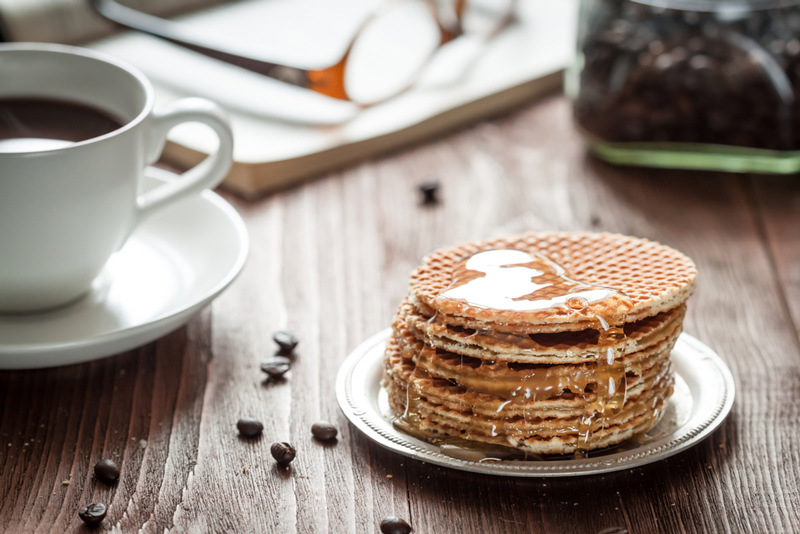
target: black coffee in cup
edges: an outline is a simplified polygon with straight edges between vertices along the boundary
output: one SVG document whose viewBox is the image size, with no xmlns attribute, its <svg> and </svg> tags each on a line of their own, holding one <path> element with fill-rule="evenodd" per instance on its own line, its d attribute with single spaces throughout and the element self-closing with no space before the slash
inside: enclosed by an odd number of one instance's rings
<svg viewBox="0 0 800 534">
<path fill-rule="evenodd" d="M 2 97 L 0 101 L 0 152 L 28 152 L 54 149 L 101 136 L 114 131 L 122 126 L 123 122 L 105 111 L 85 104 L 59 99 L 23 97 Z"/>
</svg>

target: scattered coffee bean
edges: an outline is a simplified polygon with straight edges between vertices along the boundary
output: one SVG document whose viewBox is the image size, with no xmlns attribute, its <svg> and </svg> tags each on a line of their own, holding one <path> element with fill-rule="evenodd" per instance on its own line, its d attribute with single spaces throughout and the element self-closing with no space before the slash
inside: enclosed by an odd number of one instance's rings
<svg viewBox="0 0 800 534">
<path fill-rule="evenodd" d="M 106 506 L 101 503 L 92 503 L 87 505 L 86 505 L 79 510 L 78 514 L 81 520 L 88 525 L 99 525 L 104 519 L 106 515 Z"/>
<path fill-rule="evenodd" d="M 285 466 L 292 462 L 295 458 L 296 454 L 296 449 L 291 444 L 284 442 L 273 443 L 270 450 L 273 457 L 279 465 Z"/>
<path fill-rule="evenodd" d="M 396 516 L 387 516 L 380 524 L 380 529 L 383 534 L 408 534 L 412 532 L 412 527 L 404 520 Z"/>
<path fill-rule="evenodd" d="M 103 459 L 96 463 L 94 467 L 95 476 L 99 480 L 105 483 L 110 484 L 116 483 L 118 481 L 120 474 L 120 470 L 116 463 L 109 459 Z"/>
<path fill-rule="evenodd" d="M 284 374 L 290 370 L 291 366 L 291 361 L 287 358 L 283 356 L 276 356 L 261 363 L 260 369 L 267 374 L 270 379 L 276 380 L 282 378 Z"/>
<path fill-rule="evenodd" d="M 263 428 L 263 424 L 255 418 L 247 417 L 243 417 L 237 423 L 237 427 L 241 436 L 248 438 L 253 438 L 261 435 Z"/>
<path fill-rule="evenodd" d="M 279 354 L 291 354 L 299 343 L 298 338 L 289 332 L 284 331 L 280 331 L 273 334 L 273 339 L 279 347 Z"/>
<path fill-rule="evenodd" d="M 426 181 L 419 185 L 418 189 L 422 195 L 422 204 L 428 205 L 430 204 L 434 204 L 439 202 L 438 193 L 441 184 L 437 181 Z"/>
<path fill-rule="evenodd" d="M 325 421 L 319 421 L 321 422 L 314 423 L 311 428 L 312 435 L 318 440 L 325 441 L 329 441 L 335 439 L 338 433 L 337 428 L 329 422 Z"/>
</svg>

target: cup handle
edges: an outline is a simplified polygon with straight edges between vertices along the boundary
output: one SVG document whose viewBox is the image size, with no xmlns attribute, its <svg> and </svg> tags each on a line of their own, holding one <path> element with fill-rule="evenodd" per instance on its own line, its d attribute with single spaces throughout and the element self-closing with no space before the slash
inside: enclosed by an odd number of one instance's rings
<svg viewBox="0 0 800 534">
<path fill-rule="evenodd" d="M 207 157 L 197 165 L 184 173 L 177 179 L 138 196 L 137 224 L 151 214 L 181 198 L 198 193 L 207 188 L 213 188 L 221 182 L 231 167 L 233 151 L 233 139 L 230 124 L 226 114 L 217 104 L 202 98 L 185 98 L 172 103 L 158 110 L 153 113 L 150 135 L 146 155 L 148 164 L 158 160 L 163 150 L 168 132 L 176 125 L 186 122 L 201 122 L 211 127 L 218 136 L 219 144 L 217 151 Z"/>
</svg>

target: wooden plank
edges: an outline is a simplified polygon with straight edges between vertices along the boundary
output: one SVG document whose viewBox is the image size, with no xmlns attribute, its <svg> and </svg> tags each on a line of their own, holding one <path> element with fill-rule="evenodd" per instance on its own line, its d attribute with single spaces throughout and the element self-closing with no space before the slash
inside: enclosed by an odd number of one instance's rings
<svg viewBox="0 0 800 534">
<path fill-rule="evenodd" d="M 189 329 L 183 329 L 164 338 L 160 342 L 126 354 L 89 364 L 48 370 L 0 373 L 3 413 L 0 425 L 4 446 L 0 460 L 3 474 L 0 489 L 0 528 L 10 532 L 63 531 L 81 524 L 76 511 L 84 504 L 98 500 L 109 505 L 109 517 L 142 525 L 158 503 L 154 493 L 161 487 L 166 459 L 175 462 L 181 457 L 167 454 L 162 436 L 169 435 L 177 400 L 187 395 L 186 390 L 175 388 L 176 376 L 186 383 L 194 376 L 196 349 L 186 350 L 190 340 L 186 335 L 207 322 L 204 314 L 197 318 Z M 112 488 L 93 480 L 92 469 L 95 462 L 105 457 L 118 461 L 122 471 L 120 482 Z M 194 425 L 185 426 L 180 447 L 183 454 L 191 454 Z M 175 476 L 185 478 L 189 470 L 181 469 Z"/>
<path fill-rule="evenodd" d="M 770 246 L 770 252 L 775 270 L 785 295 L 785 305 L 792 317 L 796 328 L 800 331 L 800 193 L 797 176 L 778 176 L 756 175 L 751 178 L 750 183 L 753 201 L 757 207 L 759 218 L 758 222 L 762 225 L 764 234 Z"/>
<path fill-rule="evenodd" d="M 634 533 L 800 532 L 800 408 L 795 401 L 800 385 L 800 351 L 797 344 L 798 291 L 797 197 L 790 184 L 725 175 L 614 168 L 587 157 L 570 123 L 568 104 L 556 97 L 526 111 L 254 203 L 229 197 L 245 218 L 251 235 L 252 253 L 240 279 L 187 327 L 141 349 L 89 364 L 48 370 L 0 373 L 0 532 L 72 531 L 78 527 L 77 508 L 94 499 L 110 504 L 105 530 L 117 525 L 122 532 L 376 532 L 380 519 L 391 514 L 407 518 L 419 533 L 596 532 L 614 527 Z M 594 477 L 543 480 L 498 478 L 453 471 L 409 460 L 375 446 L 347 424 L 334 402 L 334 373 L 348 352 L 369 335 L 388 326 L 407 285 L 407 275 L 427 251 L 460 241 L 523 231 L 595 229 L 642 235 L 676 247 L 695 259 L 701 274 L 699 289 L 691 301 L 685 329 L 721 353 L 735 375 L 739 394 L 731 418 L 708 441 L 678 456 L 634 470 Z M 301 339 L 293 369 L 284 383 L 264 385 L 258 364 L 274 352 L 273 331 L 289 328 Z M 110 488 L 92 480 L 91 467 L 100 457 L 113 457 L 123 467 L 119 485 Z M 273 440 L 295 443 L 299 452 L 290 472 L 277 471 L 268 450 Z M 339 440 L 328 446 L 311 439 L 309 426 L 318 419 L 330 419 L 340 428 Z M 244 414 L 260 418 L 265 426 L 264 437 L 251 441 L 238 438 L 235 421 Z M 442 181 L 441 205 L 420 207 L 416 184 L 431 178 Z"/>
</svg>

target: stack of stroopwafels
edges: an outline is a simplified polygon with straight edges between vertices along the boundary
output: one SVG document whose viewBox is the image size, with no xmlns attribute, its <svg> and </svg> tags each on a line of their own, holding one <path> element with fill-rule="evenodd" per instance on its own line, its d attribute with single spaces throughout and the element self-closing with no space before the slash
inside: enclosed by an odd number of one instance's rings
<svg viewBox="0 0 800 534">
<path fill-rule="evenodd" d="M 568 233 L 535 233 L 463 245 L 434 252 L 412 274 L 408 296 L 400 305 L 386 349 L 386 386 L 390 405 L 402 428 L 436 443 L 454 439 L 513 447 L 529 453 L 559 454 L 608 447 L 649 429 L 657 420 L 674 384 L 668 357 L 682 329 L 686 301 L 693 292 L 696 274 L 692 260 L 671 248 L 643 239 L 610 234 Z"/>
</svg>

